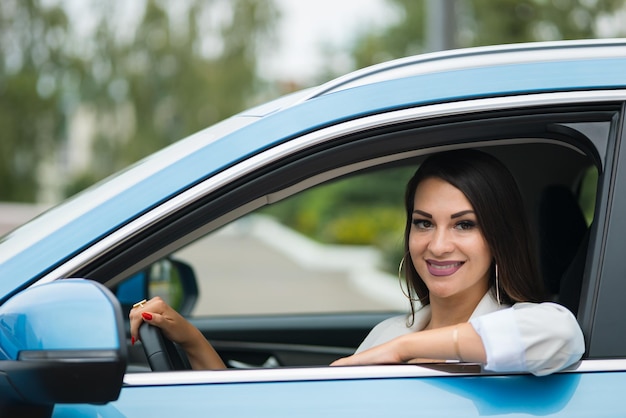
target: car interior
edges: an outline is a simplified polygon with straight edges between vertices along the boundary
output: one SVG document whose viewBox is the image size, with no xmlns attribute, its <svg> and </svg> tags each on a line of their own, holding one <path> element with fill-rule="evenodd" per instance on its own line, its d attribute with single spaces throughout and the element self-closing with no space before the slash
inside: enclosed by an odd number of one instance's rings
<svg viewBox="0 0 626 418">
<path fill-rule="evenodd" d="M 115 292 L 127 311 L 133 304 L 131 288 L 141 287 L 148 298 L 156 293 L 148 286 L 157 271 L 175 271 L 178 292 L 173 303 L 204 333 L 230 367 L 295 367 L 327 365 L 335 359 L 352 353 L 373 326 L 385 318 L 404 312 L 397 308 L 367 310 L 367 305 L 355 311 L 224 314 L 195 314 L 206 289 L 198 293 L 198 282 L 211 280 L 198 266 L 179 260 L 176 255 L 227 226 L 272 205 L 280 205 L 283 200 L 297 198 L 313 189 L 360 176 L 378 175 L 383 171 L 414 170 L 429 153 L 456 148 L 473 148 L 492 153 L 507 165 L 514 175 L 521 190 L 536 237 L 537 251 L 545 284 L 553 299 L 577 314 L 580 300 L 586 296 L 585 270 L 588 248 L 592 235 L 597 186 L 605 164 L 604 151 L 611 138 L 611 121 L 617 110 L 607 105 L 584 111 L 574 108 L 529 109 L 523 112 L 492 112 L 479 115 L 452 117 L 380 127 L 347 135 L 298 152 L 255 170 L 202 197 L 146 230 L 82 272 L 86 276 L 103 280 Z M 139 342 L 130 348 L 129 372 L 151 370 Z M 282 295 L 286 299 L 298 299 L 303 295 Z M 247 289 L 239 287 L 233 293 L 240 294 Z M 239 257 L 238 262 L 245 263 L 245 257 Z M 403 206 L 401 194 L 397 205 Z"/>
</svg>

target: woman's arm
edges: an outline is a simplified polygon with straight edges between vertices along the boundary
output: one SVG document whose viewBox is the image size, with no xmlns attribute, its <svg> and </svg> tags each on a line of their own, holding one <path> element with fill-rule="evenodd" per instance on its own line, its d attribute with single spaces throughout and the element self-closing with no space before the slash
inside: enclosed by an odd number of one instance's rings
<svg viewBox="0 0 626 418">
<path fill-rule="evenodd" d="M 138 339 L 138 329 L 142 322 L 146 322 L 152 325 L 159 327 L 163 332 L 164 336 L 170 340 L 179 344 L 186 353 L 192 369 L 222 369 L 226 368 L 222 360 L 212 346 L 204 337 L 200 331 L 173 309 L 159 297 L 155 297 L 148 301 L 142 307 L 132 308 L 129 315 L 131 336 L 133 342 Z"/>
<path fill-rule="evenodd" d="M 486 363 L 486 353 L 480 337 L 469 322 L 453 326 L 411 333 L 395 338 L 385 343 L 361 352 L 352 356 L 340 359 L 332 363 L 333 366 L 348 365 L 385 364 L 402 363 L 429 359 L 450 360 L 458 360 L 468 362 Z"/>
<path fill-rule="evenodd" d="M 469 323 L 427 331 L 413 332 L 391 339 L 386 342 L 353 355 L 336 361 L 332 365 L 356 365 L 402 363 L 425 359 L 456 360 L 483 363 L 486 370 L 501 372 L 528 372 L 538 375 L 546 375 L 562 369 L 574 363 L 580 359 L 585 350 L 583 334 L 575 318 L 570 311 L 560 305 L 552 303 L 518 303 L 512 307 L 487 314 L 471 319 Z"/>
</svg>

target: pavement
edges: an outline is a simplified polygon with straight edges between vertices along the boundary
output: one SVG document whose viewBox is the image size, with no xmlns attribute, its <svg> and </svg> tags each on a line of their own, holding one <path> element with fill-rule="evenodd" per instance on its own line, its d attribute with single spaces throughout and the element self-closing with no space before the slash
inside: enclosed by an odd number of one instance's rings
<svg viewBox="0 0 626 418">
<path fill-rule="evenodd" d="M 372 247 L 327 245 L 320 244 L 283 226 L 271 218 L 257 215 L 252 215 L 235 222 L 207 237 L 178 252 L 175 257 L 193 264 L 199 284 L 200 298 L 194 313 L 198 315 L 265 314 L 346 312 L 406 310 L 409 306 L 399 287 L 398 278 L 380 271 L 377 267 L 380 260 L 380 253 Z"/>
</svg>

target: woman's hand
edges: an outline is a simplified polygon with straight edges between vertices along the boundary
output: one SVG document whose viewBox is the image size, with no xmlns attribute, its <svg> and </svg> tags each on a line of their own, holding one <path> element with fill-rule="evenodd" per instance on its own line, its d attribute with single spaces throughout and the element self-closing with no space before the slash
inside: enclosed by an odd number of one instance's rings
<svg viewBox="0 0 626 418">
<path fill-rule="evenodd" d="M 139 339 L 138 328 L 144 321 L 161 329 L 165 337 L 183 347 L 193 343 L 193 339 L 198 337 L 195 329 L 191 324 L 159 297 L 155 297 L 139 306 L 134 307 L 129 313 L 131 338 L 133 342 Z"/>
<path fill-rule="evenodd" d="M 397 346 L 399 339 L 395 339 L 383 344 L 372 348 L 351 356 L 339 359 L 330 364 L 333 366 L 350 366 L 363 365 L 386 364 L 397 364 L 403 362 L 398 349 Z"/>
<path fill-rule="evenodd" d="M 144 321 L 161 329 L 166 338 L 180 345 L 186 353 L 193 369 L 221 369 L 226 367 L 219 356 L 200 331 L 159 297 L 155 297 L 140 305 L 132 308 L 129 314 L 131 339 L 132 344 L 139 339 L 139 327 Z"/>
</svg>

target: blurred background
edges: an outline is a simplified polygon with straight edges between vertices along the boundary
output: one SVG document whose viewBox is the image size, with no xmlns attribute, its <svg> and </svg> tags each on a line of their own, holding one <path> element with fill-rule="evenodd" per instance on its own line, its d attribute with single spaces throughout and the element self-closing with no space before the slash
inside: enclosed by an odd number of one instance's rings
<svg viewBox="0 0 626 418">
<path fill-rule="evenodd" d="M 351 70 L 395 58 L 431 51 L 491 44 L 626 36 L 626 0 L 131 0 L 1 0 L 0 11 L 0 203 L 0 235 L 30 217 L 161 148 L 244 109 L 295 90 L 319 84 Z M 338 224 L 334 235 L 318 225 L 292 226 L 316 240 L 342 244 L 370 244 L 380 240 L 387 230 L 395 227 L 396 214 L 378 201 L 376 216 L 352 214 L 333 220 L 333 207 L 349 205 L 349 200 L 359 198 L 345 191 L 355 189 L 350 185 L 327 190 L 315 209 L 329 215 L 314 221 Z M 380 178 L 380 184 L 367 185 L 386 190 L 391 179 Z"/>
</svg>

